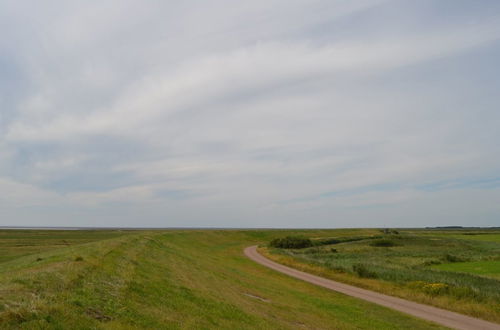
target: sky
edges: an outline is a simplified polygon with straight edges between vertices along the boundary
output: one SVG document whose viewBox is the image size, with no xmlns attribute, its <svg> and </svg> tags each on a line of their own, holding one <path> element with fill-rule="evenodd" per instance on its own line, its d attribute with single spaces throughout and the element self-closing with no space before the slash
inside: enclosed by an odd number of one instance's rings
<svg viewBox="0 0 500 330">
<path fill-rule="evenodd" d="M 238 227 L 357 227 L 500 226 L 500 0 L 340 0 L 164 1 L 154 0 L 28 1 L 0 0 L 0 226 Z"/>
</svg>

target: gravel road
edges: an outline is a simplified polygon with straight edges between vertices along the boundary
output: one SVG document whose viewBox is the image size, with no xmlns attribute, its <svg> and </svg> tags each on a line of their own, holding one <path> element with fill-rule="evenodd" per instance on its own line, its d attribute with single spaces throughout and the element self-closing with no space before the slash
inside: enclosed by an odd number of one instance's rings
<svg viewBox="0 0 500 330">
<path fill-rule="evenodd" d="M 294 269 L 277 263 L 270 260 L 258 253 L 257 246 L 249 246 L 244 251 L 245 255 L 259 264 L 296 278 L 316 285 L 383 306 L 430 321 L 455 329 L 472 330 L 500 330 L 500 325 L 438 308 L 413 302 L 345 284 L 317 276 Z"/>
</svg>

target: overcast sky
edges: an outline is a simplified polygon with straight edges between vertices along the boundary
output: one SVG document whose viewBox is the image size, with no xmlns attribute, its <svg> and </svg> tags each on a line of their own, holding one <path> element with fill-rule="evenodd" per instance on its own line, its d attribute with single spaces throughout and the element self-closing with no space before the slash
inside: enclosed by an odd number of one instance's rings
<svg viewBox="0 0 500 330">
<path fill-rule="evenodd" d="M 500 226 L 500 1 L 496 0 L 374 0 L 130 1 L 32 1 L 0 0 L 0 226 L 197 226 L 220 227 L 391 227 L 449 225 Z"/>
</svg>

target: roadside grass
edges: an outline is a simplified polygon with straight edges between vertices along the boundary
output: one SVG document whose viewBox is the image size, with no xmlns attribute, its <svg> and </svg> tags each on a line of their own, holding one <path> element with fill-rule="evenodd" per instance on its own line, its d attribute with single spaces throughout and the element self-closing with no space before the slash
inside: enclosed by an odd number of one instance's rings
<svg viewBox="0 0 500 330">
<path fill-rule="evenodd" d="M 289 329 L 306 328 L 329 329 L 428 329 L 441 327 L 392 310 L 314 286 L 263 267 L 246 258 L 242 252 L 244 247 L 266 241 L 279 236 L 299 234 L 318 237 L 332 236 L 334 231 L 284 231 L 175 230 L 169 231 L 141 231 L 118 234 L 96 233 L 100 240 L 91 241 L 87 234 L 80 244 L 55 246 L 49 238 L 50 249 L 45 250 L 36 236 L 33 241 L 40 247 L 40 252 L 25 251 L 26 254 L 0 263 L 0 329 L 242 329 Z M 78 235 L 71 233 L 74 241 L 78 241 Z M 7 238 L 0 241 L 8 247 Z M 59 240 L 65 234 L 55 234 Z M 15 233 L 22 239 L 23 233 Z"/>
<path fill-rule="evenodd" d="M 443 232 L 436 236 L 420 231 L 418 233 L 401 231 L 399 235 L 385 235 L 384 239 L 366 239 L 326 246 L 303 249 L 261 249 L 262 253 L 275 261 L 339 281 L 415 301 L 428 304 L 500 323 L 500 279 L 483 276 L 489 271 L 495 273 L 500 259 L 500 244 L 487 240 L 458 239 L 455 232 L 448 238 Z M 486 268 L 484 273 L 463 270 L 470 265 L 478 262 Z M 468 237 L 477 235 L 462 235 Z"/>
</svg>

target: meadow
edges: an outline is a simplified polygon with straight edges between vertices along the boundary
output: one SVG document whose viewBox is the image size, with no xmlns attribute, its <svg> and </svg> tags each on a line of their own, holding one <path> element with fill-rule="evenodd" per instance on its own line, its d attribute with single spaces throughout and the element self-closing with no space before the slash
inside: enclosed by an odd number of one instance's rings
<svg viewBox="0 0 500 330">
<path fill-rule="evenodd" d="M 330 238 L 309 236 L 312 243 L 311 247 L 297 249 L 268 247 L 260 249 L 262 253 L 274 260 L 287 265 L 336 280 L 384 293 L 423 303 L 428 304 L 500 323 L 500 231 L 458 230 L 390 230 L 380 231 L 366 230 L 355 235 L 350 235 L 338 232 Z"/>
<path fill-rule="evenodd" d="M 242 252 L 244 247 L 260 243 L 264 244 L 274 238 L 289 235 L 301 235 L 318 238 L 340 235 L 357 236 L 372 232 L 360 230 L 314 230 L 292 231 L 268 230 L 181 230 L 159 231 L 21 231 L 1 230 L 0 236 L 0 329 L 295 329 L 299 328 L 312 329 L 439 329 L 437 325 L 376 305 L 330 291 L 286 276 L 257 264 L 245 257 Z"/>
<path fill-rule="evenodd" d="M 486 261 L 479 261 L 463 262 L 444 264 L 433 267 L 435 269 L 457 272 L 476 274 L 482 276 L 500 279 L 500 260 L 488 260 Z"/>
</svg>

